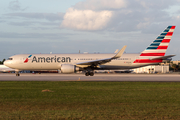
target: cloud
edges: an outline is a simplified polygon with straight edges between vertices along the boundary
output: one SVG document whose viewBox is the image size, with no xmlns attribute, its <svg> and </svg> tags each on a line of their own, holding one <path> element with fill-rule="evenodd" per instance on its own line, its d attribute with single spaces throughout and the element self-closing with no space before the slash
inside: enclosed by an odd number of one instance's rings
<svg viewBox="0 0 180 120">
<path fill-rule="evenodd" d="M 24 21 L 20 22 L 8 22 L 7 24 L 20 27 L 22 26 L 26 27 L 31 28 L 34 30 L 37 29 L 35 30 L 42 29 L 40 30 L 54 29 L 59 29 L 58 25 L 59 27 L 59 22 L 46 22 L 32 21 Z M 42 25 L 38 27 L 34 25 Z"/>
<path fill-rule="evenodd" d="M 6 14 L 3 14 L 10 17 L 14 16 L 15 17 L 22 17 L 26 18 L 41 19 L 45 19 L 49 21 L 58 21 L 63 19 L 64 13 L 55 13 L 57 14 L 53 13 L 10 13 Z"/>
<path fill-rule="evenodd" d="M 64 16 L 64 19 L 62 23 L 61 24 L 62 27 L 65 27 L 70 29 L 79 30 L 101 30 L 107 27 L 109 23 L 113 17 L 113 13 L 112 9 L 117 9 L 124 8 L 128 5 L 127 4 L 125 0 L 85 0 L 87 1 L 77 3 L 74 7 L 69 8 Z"/>
<path fill-rule="evenodd" d="M 27 8 L 22 9 L 18 0 L 14 1 L 12 1 L 9 3 L 9 7 L 7 7 L 11 10 L 16 11 L 23 11 Z"/>
<path fill-rule="evenodd" d="M 150 0 L 143 1 L 145 0 L 133 0 L 135 1 L 129 0 L 85 0 L 85 1 L 77 3 L 77 4 L 70 8 L 69 8 L 64 16 L 63 22 L 61 23 L 61 27 L 62 26 L 69 29 L 78 30 L 105 30 L 122 32 L 131 31 L 140 31 L 154 25 L 161 25 L 161 27 L 168 24 L 175 22 L 176 24 L 176 22 L 169 14 L 168 10 L 171 6 L 171 8 L 177 4 L 177 0 L 170 0 L 172 1 L 166 0 L 158 0 L 154 1 Z"/>
<path fill-rule="evenodd" d="M 2 23 L 6 22 L 6 21 L 0 18 L 0 23 Z"/>
<path fill-rule="evenodd" d="M 61 25 L 62 27 L 66 27 L 71 29 L 84 30 L 100 30 L 106 27 L 106 26 L 112 17 L 113 15 L 114 14 L 110 11 L 99 11 L 95 12 L 97 11 L 87 10 L 79 10 L 71 8 L 69 8 L 64 17 L 64 19 Z"/>
<path fill-rule="evenodd" d="M 176 16 L 176 19 L 180 20 L 180 16 L 178 16 L 180 15 Z"/>
<path fill-rule="evenodd" d="M 0 31 L 0 38 L 4 38 L 13 39 L 15 40 L 17 37 L 17 39 L 21 39 L 22 37 L 23 42 L 25 39 L 25 41 L 27 40 L 28 42 L 28 39 L 33 39 L 33 41 L 36 41 L 36 39 L 40 40 L 41 38 L 44 42 L 44 40 L 54 40 L 65 39 L 67 35 L 68 37 L 68 35 L 72 36 L 74 34 L 58 33 L 26 33 L 10 32 L 6 32 Z M 5 39 L 1 39 L 0 41 L 6 41 Z"/>
<path fill-rule="evenodd" d="M 87 1 L 80 2 L 75 5 L 74 8 L 81 9 L 85 10 L 83 9 L 98 10 L 102 10 L 115 9 L 119 9 L 127 7 L 127 3 L 126 0 L 85 0 Z"/>
</svg>

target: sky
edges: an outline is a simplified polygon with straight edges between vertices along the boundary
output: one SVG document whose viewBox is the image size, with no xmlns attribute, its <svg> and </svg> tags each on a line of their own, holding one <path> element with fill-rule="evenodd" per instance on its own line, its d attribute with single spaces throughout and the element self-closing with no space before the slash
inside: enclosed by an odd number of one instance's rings
<svg viewBox="0 0 180 120">
<path fill-rule="evenodd" d="M 158 0 L 154 1 L 150 0 L 2 0 L 0 6 L 0 61 L 16 54 L 53 53 L 77 53 L 81 52 L 96 53 L 113 53 L 117 49 L 121 49 L 124 45 L 128 45 L 125 51 L 127 53 L 140 53 L 169 25 L 175 25 L 176 27 L 167 51 L 165 55 L 175 54 L 176 56 L 172 60 L 180 60 L 180 0 Z"/>
</svg>

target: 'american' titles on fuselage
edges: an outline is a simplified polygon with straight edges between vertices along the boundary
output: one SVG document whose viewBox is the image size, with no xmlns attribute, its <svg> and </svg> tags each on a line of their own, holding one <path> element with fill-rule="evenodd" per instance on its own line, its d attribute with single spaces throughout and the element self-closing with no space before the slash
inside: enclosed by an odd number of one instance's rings
<svg viewBox="0 0 180 120">
<path fill-rule="evenodd" d="M 56 62 L 60 63 L 63 62 L 61 63 L 67 62 L 71 62 L 71 58 L 69 57 L 55 57 L 57 56 L 51 57 L 38 57 L 34 56 L 32 60 L 32 64 L 33 62 L 40 63 L 38 62 L 45 63 L 50 63 L 55 62 L 56 64 Z"/>
</svg>

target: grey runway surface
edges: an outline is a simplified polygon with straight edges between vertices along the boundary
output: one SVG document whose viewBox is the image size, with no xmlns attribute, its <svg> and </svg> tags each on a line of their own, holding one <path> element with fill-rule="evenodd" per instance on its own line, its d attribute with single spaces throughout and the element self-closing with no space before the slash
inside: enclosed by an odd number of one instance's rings
<svg viewBox="0 0 180 120">
<path fill-rule="evenodd" d="M 0 73 L 0 81 L 138 81 L 153 82 L 157 81 L 162 82 L 172 82 L 170 81 L 176 82 L 180 82 L 180 74 L 96 74 L 93 76 L 86 76 L 83 74 L 57 74 L 45 73 L 39 74 L 25 73 L 19 74 L 21 75 L 17 77 L 14 73 Z"/>
</svg>

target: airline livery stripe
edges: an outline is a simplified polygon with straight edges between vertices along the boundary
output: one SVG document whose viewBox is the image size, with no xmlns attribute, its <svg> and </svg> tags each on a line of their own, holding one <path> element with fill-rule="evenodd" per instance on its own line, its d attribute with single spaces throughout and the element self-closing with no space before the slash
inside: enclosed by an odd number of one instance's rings
<svg viewBox="0 0 180 120">
<path fill-rule="evenodd" d="M 158 49 L 167 49 L 168 46 L 158 46 L 157 50 Z"/>
<path fill-rule="evenodd" d="M 144 59 L 137 59 L 132 63 L 157 63 L 162 62 L 162 59 L 158 60 L 154 60 Z"/>
<path fill-rule="evenodd" d="M 170 36 L 174 35 L 173 34 L 173 32 L 169 32 L 165 35 Z"/>
<path fill-rule="evenodd" d="M 167 34 L 168 33 L 161 33 L 160 35 L 162 36 L 163 34 L 163 36 Z"/>
<path fill-rule="evenodd" d="M 160 43 L 159 47 L 160 46 L 168 46 L 170 44 L 168 43 Z"/>
<path fill-rule="evenodd" d="M 162 31 L 165 32 L 169 32 L 169 30 L 165 29 L 167 30 Z"/>
<path fill-rule="evenodd" d="M 167 51 L 164 49 L 158 49 L 160 50 L 154 49 L 156 50 L 146 50 L 141 53 L 165 53 Z"/>
<path fill-rule="evenodd" d="M 149 47 L 145 50 L 153 49 L 157 49 L 159 47 Z"/>
<path fill-rule="evenodd" d="M 174 32 L 174 29 L 170 29 L 169 32 Z"/>
<path fill-rule="evenodd" d="M 152 42 L 162 42 L 162 40 L 155 40 Z"/>
<path fill-rule="evenodd" d="M 140 57 L 141 56 L 164 56 L 166 54 L 164 53 L 141 53 Z"/>
<path fill-rule="evenodd" d="M 172 27 L 172 26 L 168 26 L 167 29 L 173 28 Z"/>
<path fill-rule="evenodd" d="M 169 43 L 171 39 L 164 39 L 163 38 L 162 43 Z"/>
<path fill-rule="evenodd" d="M 172 26 L 171 29 L 175 29 L 176 26 Z"/>
<path fill-rule="evenodd" d="M 155 39 L 164 39 L 165 36 L 161 37 L 163 36 L 159 36 Z"/>
<path fill-rule="evenodd" d="M 165 36 L 164 39 L 171 39 L 172 36 Z"/>
<path fill-rule="evenodd" d="M 159 43 L 153 43 L 149 46 L 159 46 L 161 44 Z"/>
</svg>

